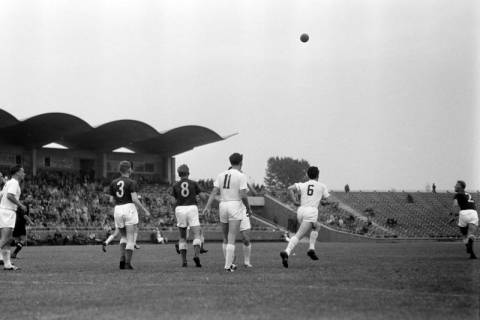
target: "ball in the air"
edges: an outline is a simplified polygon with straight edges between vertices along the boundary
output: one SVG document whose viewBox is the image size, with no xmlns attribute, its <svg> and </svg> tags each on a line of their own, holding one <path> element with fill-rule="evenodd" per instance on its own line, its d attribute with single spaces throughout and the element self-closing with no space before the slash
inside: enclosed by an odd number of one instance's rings
<svg viewBox="0 0 480 320">
<path fill-rule="evenodd" d="M 300 36 L 300 40 L 305 43 L 306 42 L 310 39 L 309 38 L 308 34 L 305 33 Z"/>
</svg>

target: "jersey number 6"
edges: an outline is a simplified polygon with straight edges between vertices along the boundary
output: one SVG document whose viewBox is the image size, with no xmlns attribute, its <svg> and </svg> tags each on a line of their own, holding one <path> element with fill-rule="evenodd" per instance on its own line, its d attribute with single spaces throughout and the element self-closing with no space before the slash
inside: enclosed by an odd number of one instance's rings
<svg viewBox="0 0 480 320">
<path fill-rule="evenodd" d="M 308 185 L 307 191 L 307 195 L 310 196 L 312 196 L 314 192 L 313 185 Z"/>
</svg>

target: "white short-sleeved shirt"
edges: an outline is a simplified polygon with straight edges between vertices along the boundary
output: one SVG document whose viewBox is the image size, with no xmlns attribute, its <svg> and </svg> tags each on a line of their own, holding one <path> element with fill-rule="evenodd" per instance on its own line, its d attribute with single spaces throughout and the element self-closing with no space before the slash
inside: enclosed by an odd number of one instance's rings
<svg viewBox="0 0 480 320">
<path fill-rule="evenodd" d="M 19 183 L 16 179 L 12 178 L 6 183 L 2 191 L 3 196 L 0 202 L 0 208 L 5 209 L 13 210 L 17 210 L 17 205 L 9 200 L 7 196 L 9 193 L 14 195 L 17 200 L 19 200 L 21 193 L 21 191 Z"/>
<path fill-rule="evenodd" d="M 247 181 L 247 177 L 241 172 L 236 169 L 230 169 L 219 174 L 214 182 L 214 187 L 220 188 L 221 201 L 241 201 L 240 190 L 248 190 Z"/>
<path fill-rule="evenodd" d="M 329 198 L 329 193 L 327 187 L 323 184 L 315 180 L 310 180 L 304 183 L 295 183 L 295 187 L 301 195 L 300 204 L 303 207 L 311 207 L 318 208 L 319 205 L 322 198 Z"/>
</svg>

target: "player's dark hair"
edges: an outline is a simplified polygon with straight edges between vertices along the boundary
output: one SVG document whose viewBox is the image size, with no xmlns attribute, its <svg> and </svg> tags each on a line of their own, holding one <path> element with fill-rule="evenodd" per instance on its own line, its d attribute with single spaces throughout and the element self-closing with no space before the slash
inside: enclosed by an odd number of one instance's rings
<svg viewBox="0 0 480 320">
<path fill-rule="evenodd" d="M 310 179 L 315 179 L 319 177 L 319 171 L 318 167 L 312 166 L 313 167 L 309 167 L 307 171 L 307 174 Z"/>
<path fill-rule="evenodd" d="M 132 165 L 130 161 L 121 161 L 119 165 L 119 169 L 120 173 L 125 174 L 129 171 L 128 170 L 132 168 Z"/>
<path fill-rule="evenodd" d="M 232 165 L 239 165 L 243 160 L 243 155 L 242 155 L 238 153 L 233 153 L 229 158 L 231 166 Z"/>
<path fill-rule="evenodd" d="M 179 176 L 182 177 L 188 177 L 189 175 L 189 169 L 187 165 L 186 164 L 182 164 L 184 165 L 179 166 L 177 170 Z"/>
<path fill-rule="evenodd" d="M 458 179 L 457 184 L 461 184 L 460 185 L 464 190 L 466 188 L 466 184 L 463 180 L 459 180 Z"/>
<path fill-rule="evenodd" d="M 16 165 L 10 168 L 10 176 L 12 176 L 18 172 L 22 169 L 22 166 L 20 165 Z"/>
</svg>

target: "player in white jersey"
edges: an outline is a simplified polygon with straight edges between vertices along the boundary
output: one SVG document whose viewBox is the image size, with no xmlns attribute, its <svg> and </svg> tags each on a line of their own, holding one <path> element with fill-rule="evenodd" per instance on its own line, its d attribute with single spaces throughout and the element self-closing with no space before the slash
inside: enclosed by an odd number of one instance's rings
<svg viewBox="0 0 480 320">
<path fill-rule="evenodd" d="M 11 264 L 10 244 L 12 240 L 12 234 L 15 224 L 17 207 L 26 212 L 26 208 L 19 200 L 21 194 L 20 183 L 24 178 L 25 175 L 23 167 L 16 165 L 10 171 L 11 178 L 5 185 L 1 193 L 0 208 L 0 234 L 1 232 L 0 244 L 1 252 L 4 263 L 4 270 L 18 270 L 19 268 Z"/>
<path fill-rule="evenodd" d="M 251 268 L 253 267 L 250 261 L 252 247 L 250 239 L 250 234 L 251 226 L 250 217 L 246 216 L 241 222 L 240 226 L 239 231 L 242 237 L 243 241 L 244 267 L 247 268 Z M 247 179 L 247 186 L 252 195 L 255 196 L 256 192 L 254 188 L 250 178 L 243 172 Z M 235 260 L 237 259 L 235 255 L 233 267 L 236 268 Z M 231 166 L 228 170 L 232 169 Z"/>
<path fill-rule="evenodd" d="M 221 200 L 219 206 L 220 221 L 222 226 L 223 236 L 223 243 L 222 247 L 225 257 L 225 271 L 232 272 L 235 270 L 232 266 L 235 253 L 235 243 L 240 227 L 241 221 L 251 214 L 251 210 L 248 201 L 247 193 L 248 189 L 246 176 L 241 171 L 243 160 L 243 155 L 234 152 L 229 158 L 232 168 L 219 174 L 214 183 L 214 188 L 209 198 L 203 213 L 204 214 L 209 212 L 214 198 L 220 191 Z"/>
<path fill-rule="evenodd" d="M 307 255 L 313 260 L 319 260 L 315 253 L 314 245 L 318 236 L 318 230 L 319 226 L 318 219 L 318 208 L 322 200 L 328 198 L 329 194 L 326 186 L 318 181 L 319 171 L 317 167 L 311 167 L 307 170 L 307 174 L 310 180 L 304 183 L 296 183 L 288 187 L 291 198 L 295 201 L 293 202 L 298 205 L 298 201 L 295 196 L 295 192 L 300 193 L 300 205 L 297 211 L 297 219 L 300 224 L 296 234 L 291 238 L 285 250 L 280 253 L 282 259 L 282 263 L 285 268 L 288 268 L 288 257 L 301 239 L 310 232 L 310 246 Z"/>
</svg>

